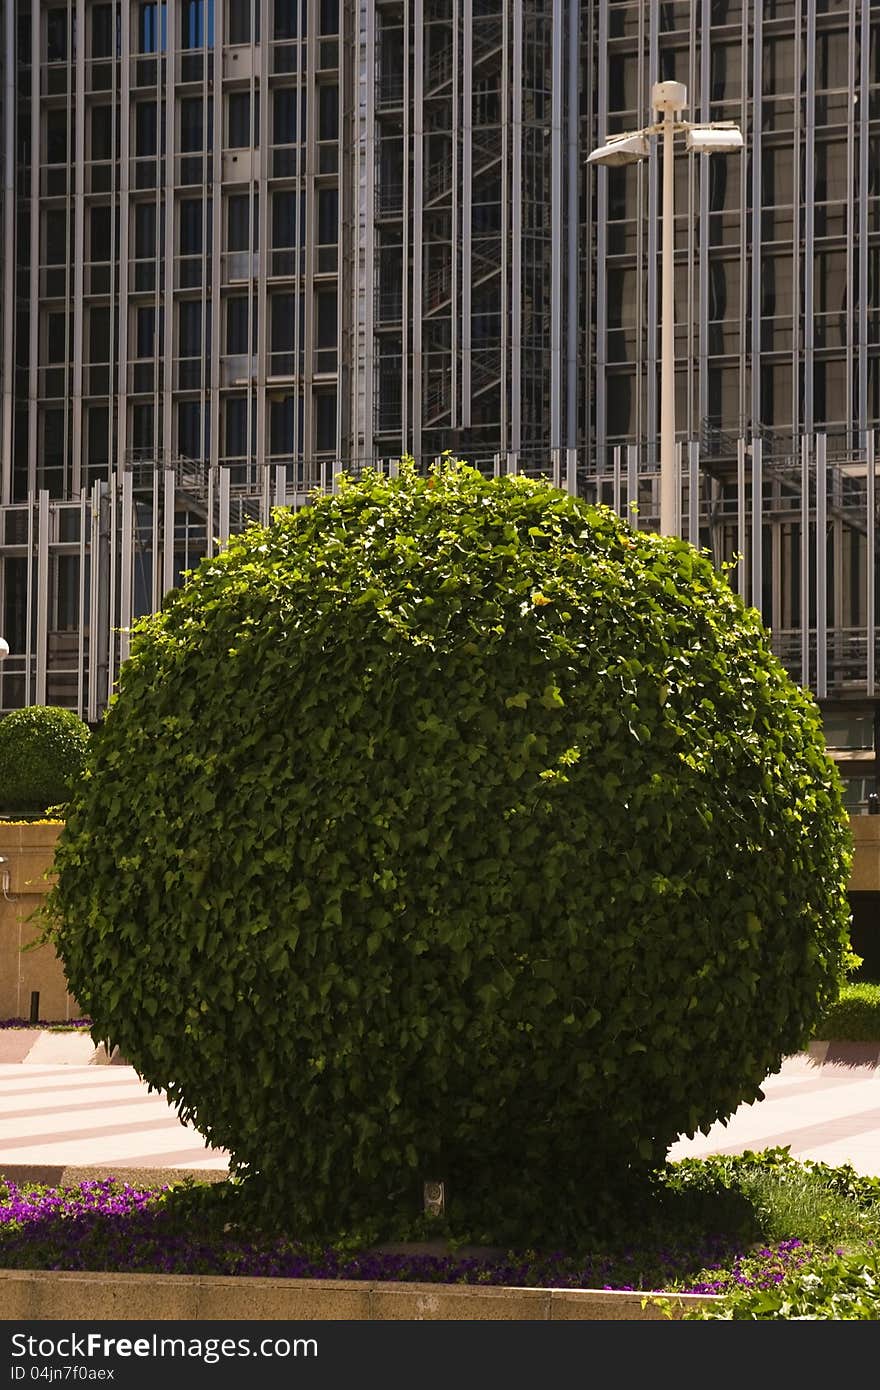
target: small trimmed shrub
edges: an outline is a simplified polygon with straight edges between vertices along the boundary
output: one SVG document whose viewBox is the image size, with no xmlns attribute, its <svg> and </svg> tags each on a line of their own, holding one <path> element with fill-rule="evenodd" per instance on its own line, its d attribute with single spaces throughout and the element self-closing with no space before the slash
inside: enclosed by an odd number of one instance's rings
<svg viewBox="0 0 880 1390">
<path fill-rule="evenodd" d="M 300 1232 L 411 1218 L 421 1207 L 423 1180 L 445 1179 L 454 1220 L 483 1236 L 573 1234 L 624 1181 L 643 1181 L 681 1132 L 692 1134 L 759 1097 L 763 1078 L 808 1041 L 817 1018 L 837 994 L 848 956 L 850 831 L 815 703 L 772 656 L 766 631 L 704 555 L 685 543 L 639 532 L 547 484 L 511 477 L 491 481 L 457 464 L 389 480 L 371 472 L 301 511 L 235 538 L 136 630 L 85 781 L 75 792 L 56 854 L 57 884 L 49 902 L 55 943 L 76 998 L 143 1076 L 231 1158 L 233 1171 L 273 1195 Z"/>
<path fill-rule="evenodd" d="M 37 705 L 13 711 L 0 720 L 0 813 L 38 815 L 67 801 L 73 786 L 83 774 L 91 735 L 88 725 L 72 710 L 63 707 Z"/>
<path fill-rule="evenodd" d="M 880 984 L 860 981 L 843 984 L 838 999 L 831 1005 L 817 1024 L 814 1035 L 817 1039 L 874 1042 L 880 1043 Z"/>
</svg>

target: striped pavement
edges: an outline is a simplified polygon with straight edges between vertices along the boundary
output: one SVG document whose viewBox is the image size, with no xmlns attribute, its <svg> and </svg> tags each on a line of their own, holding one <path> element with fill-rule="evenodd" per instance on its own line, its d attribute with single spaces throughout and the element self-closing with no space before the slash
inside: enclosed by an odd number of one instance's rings
<svg viewBox="0 0 880 1390">
<path fill-rule="evenodd" d="M 217 1181 L 227 1170 L 226 1154 L 209 1148 L 194 1128 L 183 1125 L 161 1093 L 151 1093 L 130 1065 L 94 1065 L 94 1047 L 87 1038 L 44 1033 L 23 1044 L 0 1032 L 0 1173 L 11 1178 L 58 1182 L 84 1176 L 185 1172 Z M 668 1152 L 671 1159 L 789 1145 L 792 1155 L 836 1165 L 848 1163 L 861 1173 L 880 1176 L 880 1049 L 815 1043 L 812 1052 L 787 1059 L 778 1073 L 766 1079 L 764 1101 L 740 1107 L 725 1125 L 717 1122 L 707 1135 L 679 1139 Z"/>
</svg>

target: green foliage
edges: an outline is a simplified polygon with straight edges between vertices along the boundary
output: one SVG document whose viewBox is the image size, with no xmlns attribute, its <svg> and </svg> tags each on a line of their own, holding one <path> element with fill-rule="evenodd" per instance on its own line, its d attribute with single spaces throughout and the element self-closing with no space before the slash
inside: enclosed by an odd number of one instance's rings
<svg viewBox="0 0 880 1390">
<path fill-rule="evenodd" d="M 748 1288 L 731 1293 L 715 1304 L 692 1308 L 681 1315 L 687 1320 L 880 1320 L 880 1251 L 874 1249 L 853 1254 L 839 1253 L 820 1261 L 810 1261 L 808 1265 L 789 1274 L 773 1288 Z"/>
<path fill-rule="evenodd" d="M 875 1042 L 880 1042 L 880 983 L 855 982 L 842 985 L 838 1000 L 831 1004 L 816 1025 L 814 1035 L 818 1039 Z"/>
<path fill-rule="evenodd" d="M 90 728 L 73 710 L 54 706 L 32 706 L 10 712 L 0 722 L 0 808 L 4 813 L 40 815 L 66 801 L 74 784 L 83 773 L 90 741 Z"/>
<path fill-rule="evenodd" d="M 296 514 L 277 512 L 269 529 L 253 528 L 201 566 L 158 616 L 141 622 L 56 850 L 57 884 L 49 903 L 54 939 L 73 991 L 96 1028 L 213 1143 L 231 1152 L 233 1171 L 279 1201 L 302 1233 L 372 1221 L 381 1229 L 419 1212 L 423 1179 L 446 1180 L 452 1221 L 495 1240 L 576 1231 L 619 1186 L 642 1182 L 678 1135 L 707 1127 L 759 1096 L 762 1079 L 807 1042 L 817 1019 L 839 992 L 848 944 L 849 826 L 815 704 L 772 656 L 767 633 L 705 556 L 685 543 L 638 532 L 548 484 L 511 477 L 490 481 L 454 463 L 421 478 L 408 466 L 395 481 L 370 472 Z"/>
</svg>

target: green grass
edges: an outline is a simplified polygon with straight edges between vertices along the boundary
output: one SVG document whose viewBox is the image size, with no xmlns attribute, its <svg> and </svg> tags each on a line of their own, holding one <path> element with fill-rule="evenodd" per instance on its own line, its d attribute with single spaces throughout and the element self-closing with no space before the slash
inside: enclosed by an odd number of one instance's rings
<svg viewBox="0 0 880 1390">
<path fill-rule="evenodd" d="M 816 1028 L 814 1035 L 817 1040 L 869 1042 L 880 1042 L 880 983 L 859 982 L 847 984 L 842 987 L 839 999 L 827 1012 Z"/>
</svg>

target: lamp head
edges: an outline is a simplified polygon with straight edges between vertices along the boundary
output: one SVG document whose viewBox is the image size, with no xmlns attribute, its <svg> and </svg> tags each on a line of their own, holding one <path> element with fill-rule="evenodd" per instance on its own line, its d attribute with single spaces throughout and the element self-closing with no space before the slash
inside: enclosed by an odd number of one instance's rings
<svg viewBox="0 0 880 1390">
<path fill-rule="evenodd" d="M 687 89 L 684 84 L 674 81 L 663 81 L 654 84 L 651 93 L 651 104 L 655 110 L 677 114 L 687 107 Z"/>
<path fill-rule="evenodd" d="M 728 128 L 691 126 L 686 133 L 686 146 L 689 150 L 699 153 L 724 153 L 741 151 L 744 146 L 743 134 L 739 128 L 732 126 Z"/>
<path fill-rule="evenodd" d="M 609 137 L 604 145 L 591 152 L 587 159 L 588 163 L 617 166 L 639 162 L 649 154 L 648 138 L 641 134 L 624 134 Z"/>
</svg>

